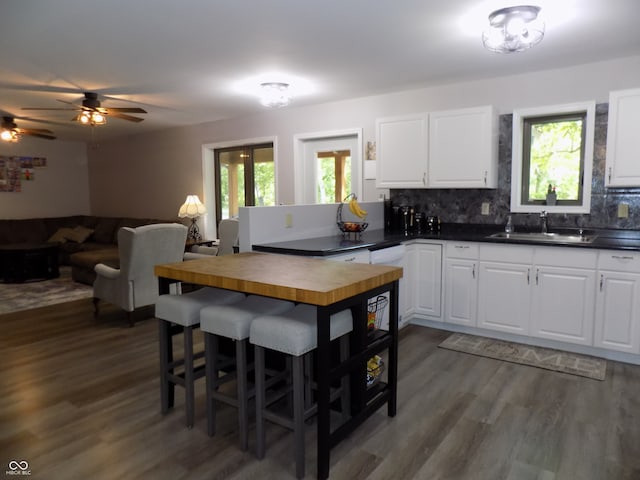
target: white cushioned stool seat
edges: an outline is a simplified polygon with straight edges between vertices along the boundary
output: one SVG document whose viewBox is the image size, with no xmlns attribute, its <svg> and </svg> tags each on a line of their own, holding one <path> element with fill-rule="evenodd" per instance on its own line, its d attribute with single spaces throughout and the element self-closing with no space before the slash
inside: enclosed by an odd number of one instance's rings
<svg viewBox="0 0 640 480">
<path fill-rule="evenodd" d="M 161 319 L 170 321 L 183 326 L 190 326 L 197 325 L 200 321 L 200 310 L 205 307 L 212 304 L 219 305 L 233 303 L 243 300 L 245 296 L 243 293 L 211 287 L 204 287 L 195 291 L 180 295 L 161 295 L 158 299 L 155 306 L 155 316 Z"/>
<path fill-rule="evenodd" d="M 264 315 L 259 317 L 259 321 L 255 321 L 251 324 L 250 337 L 250 342 L 255 345 L 296 356 L 303 355 L 317 347 L 316 307 L 308 304 L 299 304 L 292 310 L 281 315 Z M 344 310 L 330 316 L 330 338 L 333 340 L 344 335 L 352 330 L 352 316 L 350 310 Z"/>
<path fill-rule="evenodd" d="M 256 295 L 249 295 L 242 301 L 229 305 L 216 305 L 203 308 L 200 312 L 200 328 L 204 335 L 205 345 L 206 391 L 208 434 L 214 436 L 216 428 L 215 420 L 216 414 L 215 402 L 219 401 L 238 408 L 238 416 L 240 448 L 244 451 L 248 449 L 248 438 L 249 422 L 248 403 L 255 393 L 254 389 L 249 389 L 247 378 L 250 367 L 247 358 L 247 345 L 252 321 L 255 317 L 266 314 L 282 314 L 294 308 L 293 302 Z M 235 344 L 235 357 L 229 358 L 220 355 L 218 344 L 221 337 L 232 339 Z M 236 389 L 235 396 L 221 392 L 219 388 L 223 383 L 236 379 Z"/>
<path fill-rule="evenodd" d="M 250 342 L 255 345 L 256 411 L 256 456 L 261 460 L 265 453 L 265 420 L 269 420 L 292 430 L 294 434 L 294 449 L 297 479 L 305 476 L 305 442 L 304 433 L 306 420 L 316 413 L 316 408 L 311 395 L 311 352 L 317 348 L 317 307 L 305 304 L 298 304 L 294 309 L 279 315 L 263 315 L 254 319 L 250 329 Z M 267 401 L 267 386 L 265 364 L 265 348 L 290 355 L 287 359 L 291 367 L 291 391 L 293 398 L 293 416 L 285 417 L 269 410 L 269 403 L 281 397 L 273 396 Z M 345 358 L 348 352 L 348 333 L 353 330 L 352 311 L 348 309 L 330 316 L 330 336 L 331 340 L 340 338 L 341 361 Z M 339 391 L 343 415 L 347 415 L 350 401 L 348 397 L 348 379 L 345 375 L 342 379 Z"/>
<path fill-rule="evenodd" d="M 208 305 L 217 304 L 228 304 L 241 301 L 247 297 L 243 293 L 209 287 L 204 287 L 195 291 L 180 295 L 162 295 L 157 299 L 155 307 L 155 314 L 159 321 L 160 361 L 161 371 L 161 410 L 164 415 L 174 404 L 175 385 L 182 385 L 185 389 L 186 424 L 189 428 L 193 427 L 195 402 L 194 382 L 205 375 L 205 370 L 203 366 L 195 367 L 195 360 L 204 357 L 204 352 L 194 353 L 193 348 L 193 329 L 198 327 L 200 320 L 200 310 Z M 173 359 L 173 347 L 172 336 L 183 333 L 184 354 L 182 359 Z M 180 374 L 175 373 L 175 367 L 184 366 L 184 371 Z"/>
<path fill-rule="evenodd" d="M 229 338 L 236 340 L 241 340 L 249 337 L 251 323 L 255 317 L 267 314 L 284 314 L 285 312 L 294 308 L 294 304 L 290 302 L 257 295 L 249 295 L 243 300 L 237 303 L 230 305 L 216 305 L 203 308 L 200 312 L 200 327 L 202 331 Z"/>
</svg>

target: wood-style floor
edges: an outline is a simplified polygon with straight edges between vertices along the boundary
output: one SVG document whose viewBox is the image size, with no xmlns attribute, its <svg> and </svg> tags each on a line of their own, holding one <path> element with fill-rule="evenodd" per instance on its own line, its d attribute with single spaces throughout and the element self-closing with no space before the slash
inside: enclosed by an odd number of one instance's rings
<svg viewBox="0 0 640 480">
<path fill-rule="evenodd" d="M 268 452 L 263 462 L 238 450 L 235 411 L 227 406 L 218 417 L 218 436 L 207 437 L 202 379 L 196 400 L 196 424 L 190 431 L 185 427 L 182 389 L 176 390 L 176 408 L 166 416 L 160 415 L 157 333 L 156 320 L 141 320 L 132 328 L 127 328 L 124 314 L 108 307 L 99 319 L 93 319 L 90 299 L 0 316 L 0 475 L 12 460 L 27 461 L 34 479 L 192 479 L 294 479 L 292 435 L 273 425 L 267 430 Z M 640 367 L 609 361 L 606 381 L 601 382 L 436 348 L 448 332 L 412 326 L 401 332 L 398 416 L 388 419 L 385 407 L 332 451 L 331 479 L 464 479 L 481 480 L 640 479 Z M 307 478 L 315 478 L 315 428 L 310 428 L 307 437 Z"/>
</svg>

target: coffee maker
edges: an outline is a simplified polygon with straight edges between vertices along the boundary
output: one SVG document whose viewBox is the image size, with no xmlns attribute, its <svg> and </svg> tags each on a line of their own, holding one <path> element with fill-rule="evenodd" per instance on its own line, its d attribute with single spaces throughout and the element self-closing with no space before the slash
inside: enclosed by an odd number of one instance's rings
<svg viewBox="0 0 640 480">
<path fill-rule="evenodd" d="M 391 201 L 385 199 L 384 212 L 384 218 L 385 232 L 390 233 L 401 233 L 405 235 L 410 235 L 414 233 L 415 221 L 415 209 L 413 205 L 393 205 Z"/>
</svg>

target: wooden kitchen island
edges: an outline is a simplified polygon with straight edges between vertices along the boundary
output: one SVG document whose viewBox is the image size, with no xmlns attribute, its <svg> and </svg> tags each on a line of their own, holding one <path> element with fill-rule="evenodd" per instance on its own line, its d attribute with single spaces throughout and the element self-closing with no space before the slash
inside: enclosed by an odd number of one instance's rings
<svg viewBox="0 0 640 480">
<path fill-rule="evenodd" d="M 351 334 L 349 359 L 334 368 L 317 368 L 318 400 L 317 433 L 317 475 L 321 480 L 329 477 L 330 449 L 347 436 L 386 402 L 389 416 L 396 415 L 398 339 L 398 281 L 402 276 L 402 268 L 392 266 L 344 263 L 295 256 L 247 252 L 234 255 L 206 258 L 179 263 L 155 266 L 155 273 L 159 278 L 160 293 L 168 293 L 170 284 L 177 281 L 232 290 L 313 305 L 317 306 L 317 366 L 331 365 L 329 319 L 331 315 L 348 308 L 353 312 L 354 328 Z M 330 383 L 348 374 L 351 380 L 351 411 L 348 420 L 332 429 L 330 421 Z M 372 333 L 367 330 L 367 311 L 368 299 L 384 292 L 390 292 L 389 332 L 377 331 Z M 368 387 L 366 380 L 366 364 L 368 359 L 388 349 L 387 381 Z"/>
</svg>

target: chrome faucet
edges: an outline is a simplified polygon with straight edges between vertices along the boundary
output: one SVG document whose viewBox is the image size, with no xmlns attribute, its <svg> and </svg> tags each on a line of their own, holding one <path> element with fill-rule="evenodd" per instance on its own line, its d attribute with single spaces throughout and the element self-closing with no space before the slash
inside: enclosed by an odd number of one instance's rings
<svg viewBox="0 0 640 480">
<path fill-rule="evenodd" d="M 541 232 L 543 233 L 547 233 L 548 229 L 548 221 L 547 212 L 543 210 L 540 214 L 541 224 Z"/>
</svg>

